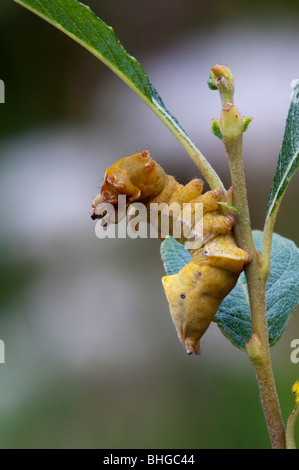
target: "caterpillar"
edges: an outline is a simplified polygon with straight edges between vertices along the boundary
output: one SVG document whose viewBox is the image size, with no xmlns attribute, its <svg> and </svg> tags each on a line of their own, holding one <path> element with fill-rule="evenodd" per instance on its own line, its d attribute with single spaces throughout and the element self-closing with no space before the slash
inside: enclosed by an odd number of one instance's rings
<svg viewBox="0 0 299 470">
<path fill-rule="evenodd" d="M 202 219 L 203 225 L 202 238 L 195 249 L 189 249 L 193 259 L 176 274 L 166 275 L 161 279 L 169 306 L 171 316 L 179 338 L 188 354 L 200 354 L 200 340 L 208 328 L 219 308 L 222 301 L 234 287 L 245 265 L 251 261 L 251 255 L 237 246 L 231 230 L 237 221 L 233 214 L 223 214 L 219 204 L 225 197 L 224 191 L 220 188 L 208 191 L 203 194 L 203 181 L 195 178 L 185 185 L 178 183 L 174 177 L 165 173 L 162 167 L 152 159 L 148 151 L 144 151 L 121 159 L 109 168 L 106 172 L 103 185 L 99 194 L 93 201 L 91 215 L 92 219 L 98 219 L 103 217 L 102 205 L 106 203 L 112 204 L 117 214 L 119 194 L 125 196 L 128 219 L 130 221 L 130 209 L 137 202 L 142 202 L 146 208 L 149 222 L 149 217 L 153 203 L 170 205 L 175 202 L 181 209 L 181 213 L 177 219 L 184 225 L 183 206 L 189 202 L 193 216 L 196 203 L 202 203 Z M 181 243 L 186 244 L 186 236 L 182 233 L 177 240 Z M 116 217 L 115 224 L 121 220 L 122 217 Z M 196 231 L 193 224 L 192 228 L 196 238 Z M 164 239 L 159 232 L 159 239 Z M 170 224 L 170 232 L 174 224 Z"/>
</svg>

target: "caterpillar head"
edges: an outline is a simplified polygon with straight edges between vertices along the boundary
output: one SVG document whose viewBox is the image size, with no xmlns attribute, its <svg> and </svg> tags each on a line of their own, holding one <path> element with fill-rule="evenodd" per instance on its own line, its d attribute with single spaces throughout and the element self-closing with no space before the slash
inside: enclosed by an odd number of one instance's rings
<svg viewBox="0 0 299 470">
<path fill-rule="evenodd" d="M 150 156 L 149 152 L 145 150 L 141 153 L 138 153 L 120 160 L 113 165 L 106 171 L 104 184 L 101 189 L 100 193 L 94 200 L 92 205 L 93 209 L 91 215 L 92 219 L 101 218 L 101 212 L 100 204 L 105 203 L 111 203 L 117 210 L 118 198 L 119 195 L 124 195 L 126 198 L 126 204 L 127 206 L 136 201 L 146 201 L 155 196 L 161 192 L 165 184 L 167 176 L 164 171 Z"/>
<path fill-rule="evenodd" d="M 163 277 L 162 282 L 169 305 L 171 316 L 181 342 L 185 347 L 188 354 L 200 354 L 200 339 L 208 328 L 216 313 L 223 299 L 230 291 L 234 286 L 238 278 L 238 274 L 207 265 L 198 265 L 195 261 L 190 261 L 187 265 L 183 267 L 179 273 Z"/>
</svg>

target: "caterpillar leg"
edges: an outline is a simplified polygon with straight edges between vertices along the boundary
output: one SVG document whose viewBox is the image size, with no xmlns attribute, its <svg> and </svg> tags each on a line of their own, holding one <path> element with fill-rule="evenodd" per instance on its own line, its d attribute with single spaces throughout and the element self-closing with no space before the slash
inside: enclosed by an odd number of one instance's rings
<svg viewBox="0 0 299 470">
<path fill-rule="evenodd" d="M 188 183 L 184 186 L 181 186 L 178 190 L 173 193 L 169 201 L 169 205 L 170 203 L 175 202 L 181 205 L 183 205 L 183 203 L 187 203 L 190 202 L 196 198 L 200 196 L 203 190 L 204 182 L 200 179 L 193 179 Z"/>
<path fill-rule="evenodd" d="M 208 212 L 196 221 L 197 214 L 196 213 L 196 209 L 192 204 L 191 209 L 191 215 L 188 220 L 182 219 L 182 223 L 185 227 L 190 226 L 189 235 L 187 230 L 183 233 L 188 235 L 188 239 L 183 237 L 179 240 L 182 244 L 186 244 L 186 246 L 192 255 L 199 249 L 219 235 L 229 234 L 236 222 L 236 219 L 234 215 L 230 214 L 226 216 L 219 213 L 219 211 Z"/>
<path fill-rule="evenodd" d="M 231 233 L 232 228 L 236 223 L 236 219 L 234 215 L 230 214 L 226 216 L 220 214 L 216 211 L 205 214 L 203 221 L 203 243 L 205 244 L 212 240 L 219 235 L 223 235 Z"/>
<path fill-rule="evenodd" d="M 214 211 L 219 210 L 219 207 L 218 202 L 222 200 L 224 197 L 224 192 L 222 188 L 216 188 L 216 189 L 209 191 L 208 191 L 202 195 L 192 201 L 192 203 L 202 203 L 203 205 L 203 214 Z"/>
</svg>

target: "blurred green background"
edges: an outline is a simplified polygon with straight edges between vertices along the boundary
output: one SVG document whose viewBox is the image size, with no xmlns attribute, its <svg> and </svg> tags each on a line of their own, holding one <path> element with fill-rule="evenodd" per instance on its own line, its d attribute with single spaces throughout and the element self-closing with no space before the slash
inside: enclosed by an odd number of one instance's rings
<svg viewBox="0 0 299 470">
<path fill-rule="evenodd" d="M 0 365 L 0 448 L 270 448 L 253 369 L 245 354 L 234 348 L 213 323 L 202 340 L 201 357 L 188 357 L 179 342 L 169 314 L 161 283 L 163 273 L 157 240 L 97 240 L 89 214 L 91 203 L 102 182 L 105 170 L 118 159 L 145 149 L 183 183 L 198 175 L 197 169 L 170 133 L 137 96 L 93 56 L 54 28 L 10 0 L 0 3 L 0 77 L 6 84 L 6 103 L 0 105 L 0 203 L 1 207 L 0 336 L 6 346 L 6 363 Z M 233 69 L 236 85 L 236 103 L 242 114 L 255 118 L 245 136 L 245 162 L 253 228 L 262 230 L 266 204 L 282 139 L 291 94 L 290 81 L 299 77 L 298 1 L 213 2 L 193 0 L 110 1 L 88 0 L 89 4 L 102 19 L 113 26 L 126 49 L 140 61 L 166 104 L 229 186 L 229 177 L 223 145 L 210 132 L 211 119 L 220 115 L 220 99 L 205 84 L 214 63 L 226 63 Z M 299 366 L 290 362 L 290 340 L 299 337 L 299 312 L 293 316 L 284 335 L 272 350 L 275 377 L 285 421 L 293 407 L 292 385 L 299 377 Z M 298 242 L 298 178 L 296 174 L 283 201 L 275 231 Z"/>
</svg>

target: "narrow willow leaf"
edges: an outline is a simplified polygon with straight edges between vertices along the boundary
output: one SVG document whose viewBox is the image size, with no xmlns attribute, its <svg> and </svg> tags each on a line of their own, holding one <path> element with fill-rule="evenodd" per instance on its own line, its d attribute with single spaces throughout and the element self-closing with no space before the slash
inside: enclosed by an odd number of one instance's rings
<svg viewBox="0 0 299 470">
<path fill-rule="evenodd" d="M 271 189 L 267 209 L 267 217 L 271 216 L 277 205 L 280 201 L 292 177 L 298 168 L 299 166 L 299 80 L 294 89 L 289 110 L 284 134 L 283 141 L 278 160 L 278 162 Z"/>
<path fill-rule="evenodd" d="M 185 149 L 203 174 L 211 188 L 224 187 L 218 176 L 178 122 L 176 118 L 168 111 L 156 90 L 150 82 L 147 75 L 137 60 L 126 52 L 112 28 L 95 15 L 90 8 L 75 0 L 14 0 L 18 3 L 39 16 L 66 34 L 88 50 L 99 59 L 117 75 L 144 101 L 169 129 Z"/>
<path fill-rule="evenodd" d="M 274 233 L 273 237 L 271 257 L 271 272 L 266 286 L 267 316 L 270 347 L 274 345 L 281 336 L 293 312 L 299 304 L 299 251 L 294 242 Z M 214 319 L 222 332 L 234 345 L 241 349 L 245 349 L 245 344 L 252 335 L 248 290 L 245 276 L 242 272 L 236 286 L 223 301 Z M 186 248 L 171 237 L 162 242 L 161 251 L 164 266 L 167 274 L 176 274 L 186 264 L 191 260 L 191 256 Z M 256 247 L 261 250 L 263 233 L 255 230 L 253 234 Z"/>
</svg>

